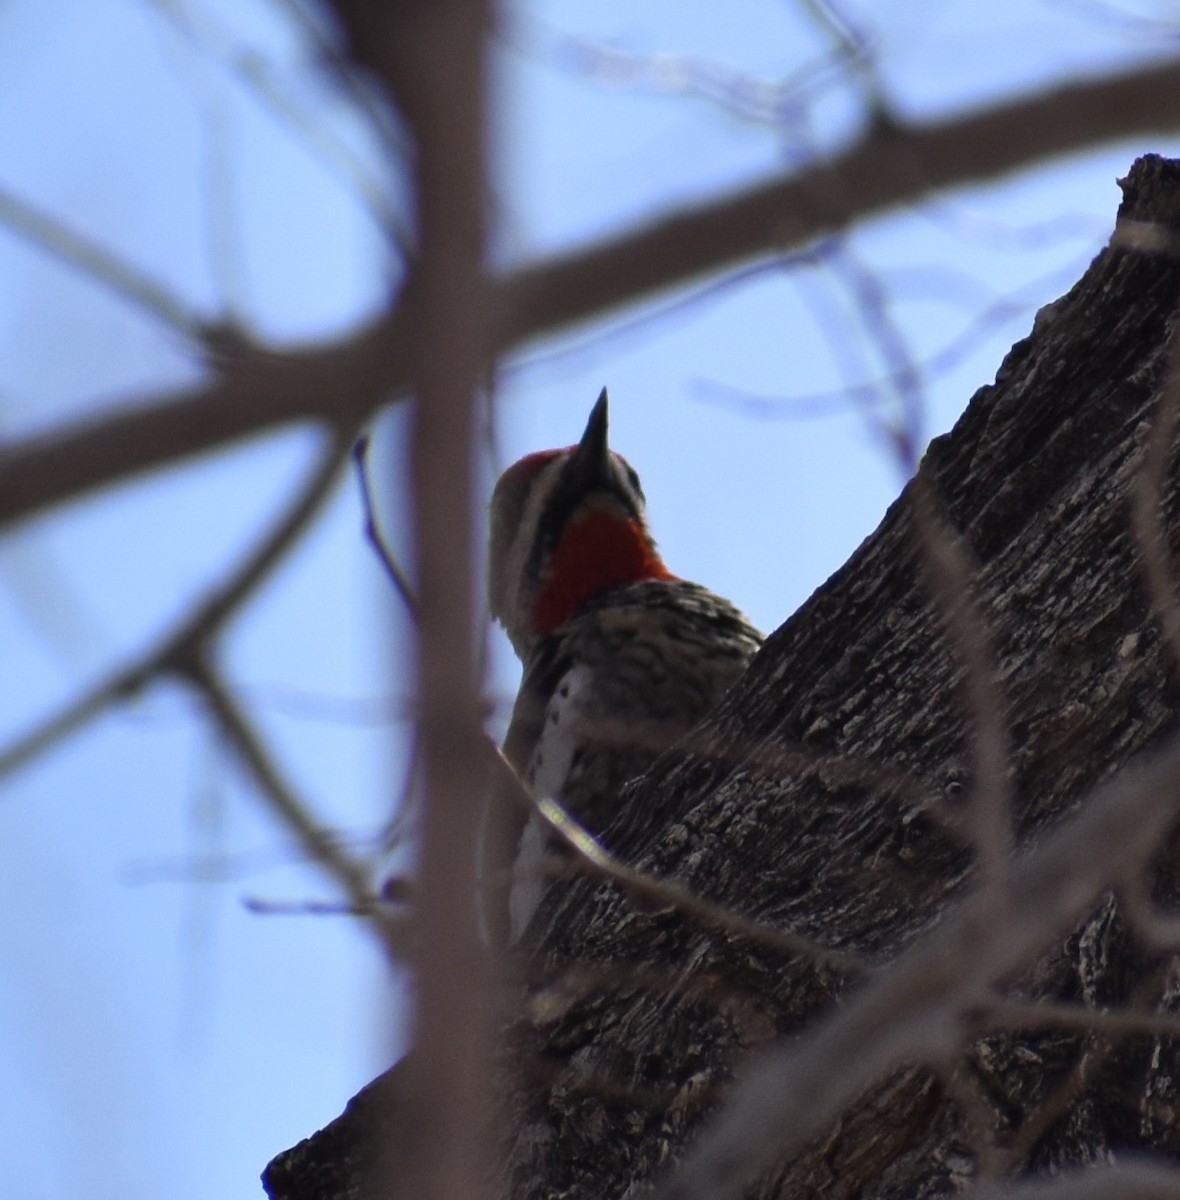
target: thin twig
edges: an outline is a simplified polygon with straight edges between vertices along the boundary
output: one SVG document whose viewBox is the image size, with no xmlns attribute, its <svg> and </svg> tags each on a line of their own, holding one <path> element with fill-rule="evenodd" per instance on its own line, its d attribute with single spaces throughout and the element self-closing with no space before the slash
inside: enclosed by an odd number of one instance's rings
<svg viewBox="0 0 1180 1200">
<path fill-rule="evenodd" d="M 433 1200 L 474 1200 L 487 1193 L 491 1123 L 490 1059 L 496 991 L 491 958 L 479 934 L 475 873 L 486 775 L 481 747 L 482 708 L 476 650 L 475 528 L 476 394 L 494 353 L 493 309 L 487 275 L 487 38 L 494 24 L 490 0 L 378 5 L 358 0 L 332 0 L 350 59 L 372 72 L 388 92 L 413 140 L 414 202 L 418 222 L 413 284 L 415 326 L 407 364 L 415 393 L 407 467 L 413 495 L 412 529 L 417 590 L 417 735 L 423 804 L 413 916 L 415 1004 L 412 1050 L 403 1064 L 410 1098 L 407 1112 L 394 1115 L 416 1130 L 395 1178 L 388 1163 L 380 1166 L 373 1188 Z"/>
<path fill-rule="evenodd" d="M 725 906 L 707 900 L 681 885 L 653 877 L 624 864 L 612 855 L 583 827 L 553 800 L 533 796 L 501 751 L 489 737 L 485 745 L 495 760 L 497 775 L 514 801 L 542 823 L 572 853 L 583 871 L 591 876 L 614 882 L 630 894 L 647 902 L 670 907 L 735 936 L 836 968 L 856 978 L 862 978 L 872 973 L 871 965 L 854 954 L 822 946 L 805 936 L 744 917 Z"/>
<path fill-rule="evenodd" d="M 383 566 L 416 627 L 421 624 L 418 603 L 409 579 L 380 528 L 373 493 L 369 454 L 372 438 L 364 433 L 354 444 L 353 459 L 364 516 L 366 537 Z M 416 739 L 410 746 L 400 794 L 400 803 L 395 804 L 393 817 L 387 827 L 382 840 L 388 852 L 406 839 L 420 763 L 420 748 Z M 391 881 L 387 881 L 385 887 L 389 888 Z"/>
<path fill-rule="evenodd" d="M 1063 1003 L 1007 1000 L 989 1007 L 984 1020 L 998 1030 L 1025 1029 L 1051 1029 L 1124 1035 L 1143 1034 L 1180 1038 L 1180 1015 L 1145 1010 L 1132 1001 L 1125 1007 L 1114 1009 L 1097 1009 Z"/>
<path fill-rule="evenodd" d="M 862 263 L 843 234 L 838 234 L 822 242 L 816 253 L 817 258 L 828 266 L 850 297 L 864 331 L 886 366 L 886 378 L 898 404 L 898 416 L 888 424 L 870 406 L 864 413 L 865 422 L 889 450 L 903 478 L 908 479 L 917 467 L 923 436 L 925 405 L 922 373 L 903 333 L 890 311 L 887 291 L 876 272 Z"/>
<path fill-rule="evenodd" d="M 1146 1019 L 1152 1015 L 1147 1010 L 1160 999 L 1171 963 L 1164 963 L 1140 981 L 1121 1016 L 1128 1020 L 1121 1022 L 1103 1020 L 1080 1023 L 1072 1027 L 1090 1033 L 1090 1038 L 1073 1067 L 1037 1109 L 1027 1116 L 1011 1142 L 1003 1151 L 1009 1170 L 1015 1171 L 1023 1168 L 1036 1145 L 1065 1114 L 1101 1070 L 1122 1039 L 1131 1033 L 1159 1031 L 1134 1027 L 1133 1020 L 1137 1014 Z M 1065 1014 L 1058 1012 L 1051 1027 L 1067 1028 Z M 1013 1005 L 1012 1024 L 1020 1024 L 1020 1005 Z M 1034 1018 L 1037 1004 L 1023 1006 L 1030 1018 Z M 1064 1004 L 1046 1007 L 1065 1009 Z"/>
<path fill-rule="evenodd" d="M 248 911 L 257 915 L 274 916 L 348 916 L 372 917 L 378 910 L 391 911 L 388 902 L 373 893 L 365 904 L 305 900 L 293 901 L 269 900 L 250 895 L 242 897 L 242 905 Z"/>
<path fill-rule="evenodd" d="M 913 512 L 926 564 L 930 590 L 954 653 L 961 666 L 971 738 L 971 772 L 967 812 L 968 831 L 979 862 L 980 886 L 989 897 L 995 920 L 1002 915 L 1013 844 L 1007 734 L 1004 705 L 996 675 L 997 661 L 977 593 L 977 574 L 968 551 L 938 511 L 927 471 L 919 471 L 912 483 Z"/>
<path fill-rule="evenodd" d="M 82 726 L 115 700 L 140 690 L 158 676 L 171 672 L 186 678 L 207 701 L 220 726 L 280 817 L 308 852 L 341 885 L 357 909 L 367 912 L 393 960 L 404 952 L 404 940 L 393 910 L 375 901 L 366 871 L 323 831 L 279 773 L 241 710 L 208 663 L 209 647 L 223 626 L 275 567 L 323 505 L 347 459 L 354 431 L 338 432 L 286 512 L 210 596 L 189 617 L 141 658 L 120 670 L 0 754 L 0 777 L 24 764 Z"/>
<path fill-rule="evenodd" d="M 654 1194 L 664 1200 L 726 1200 L 777 1160 L 798 1150 L 876 1081 L 902 1065 L 945 1061 L 959 1046 L 981 999 L 1026 967 L 1050 944 L 1073 928 L 1104 892 L 1142 869 L 1180 813 L 1180 794 L 1174 784 L 1180 767 L 1180 737 L 1172 737 L 1157 751 L 1098 784 L 1083 801 L 1079 812 L 1049 833 L 1013 867 L 1007 892 L 1008 920 L 989 922 L 990 909 L 977 889 L 949 909 L 939 924 L 878 973 L 838 1011 L 818 1021 L 809 1033 L 754 1058 L 672 1176 Z"/>
<path fill-rule="evenodd" d="M 986 1186 L 969 1192 L 969 1200 L 1174 1200 L 1180 1193 L 1180 1172 L 1157 1161 L 1146 1159 L 1125 1158 L 1121 1153 L 1117 1165 L 1103 1165 L 1069 1170 L 1049 1179 L 1038 1179 Z"/>
<path fill-rule="evenodd" d="M 759 418 L 791 420 L 830 415 L 852 406 L 869 415 L 886 403 L 884 391 L 896 389 L 904 383 L 903 377 L 888 369 L 877 377 L 861 377 L 829 390 L 801 393 L 758 393 L 705 377 L 694 381 L 699 397 L 708 403 L 732 407 Z M 1010 293 L 977 311 L 971 321 L 958 333 L 927 357 L 911 364 L 907 369 L 928 380 L 937 379 L 958 367 L 1003 325 L 1025 315 L 1036 305 Z M 1058 280 L 1065 273 L 1056 271 L 1040 279 L 1042 295 L 1050 290 L 1050 279 Z M 1076 276 L 1071 267 L 1070 281 Z"/>
<path fill-rule="evenodd" d="M 204 340 L 207 323 L 195 314 L 186 303 L 157 280 L 136 269 L 128 262 L 54 217 L 26 202 L 0 185 L 0 221 L 21 236 L 119 297 L 150 317 L 166 325 L 192 343 L 201 344 Z"/>
<path fill-rule="evenodd" d="M 112 703 L 140 692 L 150 681 L 207 647 L 223 626 L 269 574 L 320 509 L 334 485 L 347 458 L 352 436 L 352 430 L 336 435 L 282 517 L 263 536 L 258 544 L 228 573 L 226 580 L 150 650 L 117 670 L 80 697 L 72 701 L 0 752 L 0 779 L 36 758 L 102 713 Z"/>
<path fill-rule="evenodd" d="M 345 852 L 336 838 L 327 833 L 283 776 L 248 719 L 221 681 L 217 673 L 203 657 L 193 657 L 178 669 L 205 701 L 213 718 L 253 777 L 261 792 L 285 827 L 292 832 L 308 854 L 344 889 L 355 909 L 366 914 L 388 953 L 391 964 L 404 959 L 406 949 L 404 922 L 390 906 L 382 904 L 373 894 L 369 872 Z"/>
<path fill-rule="evenodd" d="M 141 660 L 118 671 L 81 696 L 69 702 L 58 711 L 38 724 L 27 733 L 18 737 L 0 753 L 0 779 L 31 762 L 102 714 L 109 705 L 139 691 L 154 672 L 155 663 Z"/>
<path fill-rule="evenodd" d="M 374 222 L 400 254 L 407 259 L 412 251 L 412 237 L 391 206 L 388 189 L 375 177 L 370 167 L 343 142 L 301 107 L 276 80 L 274 71 L 252 50 L 240 48 L 232 32 L 217 22 L 208 6 L 199 6 L 199 18 L 172 0 L 145 0 L 189 42 L 191 47 L 225 70 L 266 110 L 298 138 L 305 148 L 352 189 Z M 287 6 L 310 37 L 315 26 L 295 5 Z M 348 89 L 360 108 L 359 91 L 350 85 Z M 324 48 L 323 38 L 316 36 L 317 47 Z"/>
<path fill-rule="evenodd" d="M 880 39 L 863 29 L 831 0 L 802 0 L 798 8 L 812 18 L 820 32 L 832 42 L 834 52 L 852 75 L 856 78 L 870 112 L 880 115 L 885 113 L 887 106 L 873 47 Z"/>
<path fill-rule="evenodd" d="M 501 354 L 587 319 L 768 254 L 778 256 L 868 217 L 944 189 L 1009 173 L 1056 154 L 1078 150 L 1133 133 L 1173 132 L 1180 103 L 1180 64 L 1172 62 L 1095 81 L 1090 80 L 931 125 L 889 131 L 874 129 L 838 159 L 737 194 L 729 194 L 589 248 L 519 269 L 500 278 L 491 288 L 490 307 L 503 316 L 493 348 Z M 204 387 L 157 395 L 90 422 L 11 444 L 0 452 L 0 526 L 114 480 L 191 455 L 264 429 L 345 413 L 363 422 L 383 403 L 406 394 L 414 343 L 407 313 L 392 307 L 370 327 L 310 351 L 259 356 L 244 370 L 226 370 Z M 896 170 L 900 155 L 913 169 Z"/>
<path fill-rule="evenodd" d="M 417 600 L 412 585 L 384 536 L 377 521 L 369 471 L 369 457 L 370 437 L 366 434 L 357 439 L 352 453 L 356 470 L 364 515 L 366 536 L 385 569 L 415 624 L 420 624 L 420 614 Z"/>
<path fill-rule="evenodd" d="M 405 129 L 399 123 L 396 112 L 388 105 L 386 96 L 358 73 L 353 63 L 345 56 L 329 28 L 330 23 L 322 19 L 322 14 L 315 11 L 313 6 L 297 0 L 277 0 L 291 18 L 305 33 L 322 63 L 326 64 L 345 96 L 368 121 L 372 129 L 381 140 L 388 161 L 394 163 L 406 162 L 410 156 L 410 148 Z M 408 255 L 412 249 L 412 239 L 407 237 L 404 244 Z"/>
<path fill-rule="evenodd" d="M 1145 946 L 1155 950 L 1171 953 L 1180 953 L 1180 915 L 1160 911 L 1153 902 L 1145 878 L 1131 878 L 1117 891 L 1120 910 L 1129 925 Z"/>
<path fill-rule="evenodd" d="M 932 599 L 953 652 L 961 666 L 971 737 L 971 787 L 966 811 L 968 832 L 977 857 L 981 887 L 990 900 L 994 919 L 1000 920 L 1013 840 L 1005 710 L 996 675 L 996 661 L 988 628 L 976 592 L 979 573 L 967 548 L 940 512 L 930 471 L 916 470 L 923 439 L 924 388 L 903 334 L 888 309 L 884 290 L 877 276 L 862 264 L 841 238 L 834 239 L 823 255 L 850 291 L 864 327 L 888 367 L 900 405 L 900 420 L 887 431 L 875 411 L 864 414 L 871 428 L 885 434 L 904 477 L 916 471 L 909 487 L 912 513 Z"/>
<path fill-rule="evenodd" d="M 958 1109 L 965 1128 L 965 1137 L 975 1158 L 977 1180 L 985 1182 L 1000 1178 L 1004 1162 L 998 1151 L 996 1139 L 996 1115 L 983 1091 L 973 1062 L 968 1059 L 956 1065 L 949 1063 L 938 1065 L 938 1074 L 948 1098 Z"/>
</svg>

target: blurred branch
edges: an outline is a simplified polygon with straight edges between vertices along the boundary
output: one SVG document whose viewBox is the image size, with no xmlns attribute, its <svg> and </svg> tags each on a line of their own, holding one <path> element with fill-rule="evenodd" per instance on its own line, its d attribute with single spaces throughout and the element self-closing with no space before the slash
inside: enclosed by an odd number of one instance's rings
<svg viewBox="0 0 1180 1200">
<path fill-rule="evenodd" d="M 864 978 L 874 970 L 868 960 L 852 952 L 827 947 L 793 930 L 779 928 L 747 917 L 728 907 L 711 901 L 688 888 L 629 867 L 607 851 L 600 842 L 553 800 L 535 798 L 515 771 L 501 749 L 488 737 L 485 743 L 497 781 L 506 797 L 540 821 L 551 834 L 573 854 L 577 870 L 595 878 L 610 881 L 633 897 L 645 903 L 669 907 L 707 925 L 742 938 L 843 971 L 853 978 Z"/>
<path fill-rule="evenodd" d="M 1010 1173 L 1023 1169 L 1038 1144 L 1082 1096 L 1088 1084 L 1099 1075 L 1126 1037 L 1135 1033 L 1151 1033 L 1157 1037 L 1170 1035 L 1164 1024 L 1171 1022 L 1173 1037 L 1180 1020 L 1176 1015 L 1152 1011 L 1164 995 L 1173 963 L 1167 959 L 1142 977 L 1122 1008 L 1113 1011 L 1094 1010 L 1052 1001 L 1032 1002 L 1002 1001 L 995 1011 L 998 1024 L 1007 1029 L 1060 1028 L 1090 1034 L 1071 1068 L 1054 1083 L 1044 1100 L 1029 1112 L 1001 1152 Z M 1084 1022 L 1077 1019 L 1082 1013 L 1091 1019 Z"/>
<path fill-rule="evenodd" d="M 1078 814 L 1051 833 L 1012 868 L 1001 920 L 995 917 L 993 896 L 975 892 L 949 911 L 937 927 L 877 975 L 839 1011 L 807 1034 L 753 1060 L 722 1106 L 657 1195 L 668 1200 L 716 1200 L 737 1195 L 743 1185 L 817 1135 L 870 1085 L 901 1066 L 944 1061 L 959 1045 L 978 1006 L 992 989 L 1018 972 L 1057 937 L 1064 936 L 1104 892 L 1141 870 L 1180 812 L 1180 738 L 1172 737 L 1149 761 L 1136 763 L 1094 788 Z"/>
<path fill-rule="evenodd" d="M 103 712 L 109 704 L 137 693 L 156 677 L 178 668 L 181 664 L 203 653 L 224 625 L 270 573 L 322 507 L 348 458 L 352 433 L 337 435 L 284 514 L 263 536 L 257 545 L 230 571 L 224 581 L 190 615 L 146 653 L 120 669 L 0 752 L 0 779 L 35 758 Z"/>
<path fill-rule="evenodd" d="M 353 459 L 364 515 L 366 536 L 404 605 L 416 630 L 421 621 L 417 598 L 410 580 L 381 529 L 372 492 L 369 455 L 370 439 L 366 433 L 358 439 L 353 449 Z M 386 850 L 390 850 L 407 838 L 414 805 L 415 787 L 419 771 L 420 747 L 416 741 L 410 747 L 398 800 L 394 807 L 394 814 L 381 837 Z M 382 890 L 388 899 L 391 886 L 402 888 L 403 881 L 397 878 L 385 881 Z"/>
<path fill-rule="evenodd" d="M 959 366 L 993 334 L 1007 324 L 1025 316 L 1037 306 L 1029 296 L 1050 294 L 1064 273 L 1055 271 L 1037 281 L 1037 288 L 1024 289 L 976 306 L 972 317 L 962 329 L 926 358 L 909 360 L 903 373 L 885 371 L 875 377 L 863 370 L 838 387 L 823 391 L 775 394 L 757 393 L 711 378 L 694 379 L 695 394 L 703 402 L 733 409 L 754 418 L 795 420 L 827 416 L 851 406 L 865 415 L 887 403 L 886 391 L 901 389 L 908 376 L 916 375 L 926 381 L 936 380 Z M 847 326 L 839 325 L 839 331 L 847 346 Z M 832 333 L 837 332 L 837 323 L 832 321 Z M 1070 267 L 1069 280 L 1077 277 Z"/>
<path fill-rule="evenodd" d="M 408 341 L 405 316 L 387 318 L 350 341 L 316 351 L 277 354 L 248 344 L 228 342 L 214 366 L 216 377 L 210 383 L 172 393 L 168 401 L 135 403 L 90 419 L 73 420 L 57 432 L 36 435 L 0 449 L 0 525 L 151 468 L 174 463 L 226 443 L 298 420 L 312 420 L 339 427 L 359 427 L 385 393 L 381 385 L 392 344 L 404 351 Z"/>
<path fill-rule="evenodd" d="M 1163 912 L 1157 908 L 1151 896 L 1148 881 L 1141 879 L 1131 879 L 1118 893 L 1119 907 L 1129 925 L 1146 948 L 1171 954 L 1180 954 L 1180 916 L 1173 912 Z"/>
<path fill-rule="evenodd" d="M 1065 1171 L 1051 1179 L 1026 1181 L 1005 1187 L 988 1186 L 971 1191 L 972 1200 L 1173 1200 L 1180 1192 L 1180 1172 L 1169 1166 L 1146 1159 L 1122 1161 L 1120 1155 L 1120 1163 Z"/>
<path fill-rule="evenodd" d="M 413 487 L 414 564 L 417 580 L 417 756 L 423 797 L 419 865 L 413 903 L 415 1008 L 412 1050 L 403 1065 L 408 1081 L 409 1112 L 390 1115 L 418 1131 L 402 1168 L 382 1171 L 384 1188 L 429 1200 L 474 1200 L 485 1192 L 490 1133 L 489 1054 L 494 991 L 490 957 L 478 930 L 475 870 L 486 780 L 482 753 L 474 571 L 475 531 L 476 394 L 493 358 L 492 297 L 486 272 L 486 38 L 493 24 L 490 0 L 408 0 L 392 7 L 362 0 L 333 0 L 352 58 L 381 79 L 412 134 L 419 254 L 413 269 L 412 291 L 417 328 L 404 368 L 415 390 L 407 470 Z"/>
<path fill-rule="evenodd" d="M 974 1182 L 977 1186 L 1001 1178 L 1003 1162 L 998 1152 L 995 1135 L 995 1117 L 979 1075 L 970 1063 L 948 1061 L 934 1064 L 934 1069 L 948 1099 L 957 1111 L 962 1131 L 962 1138 L 974 1161 L 975 1167 Z"/>
<path fill-rule="evenodd" d="M 800 173 L 683 210 L 607 242 L 510 272 L 491 285 L 490 310 L 501 315 L 492 348 L 500 353 L 688 281 L 765 256 L 781 255 L 856 222 L 943 189 L 1000 177 L 1054 155 L 1077 152 L 1134 134 L 1174 133 L 1180 125 L 1180 63 L 1170 62 L 1099 80 L 1081 82 L 942 122 L 900 128 L 875 126 L 842 155 Z M 217 375 L 205 386 L 162 395 L 0 450 L 0 526 L 135 473 L 165 465 L 260 431 L 306 420 L 364 420 L 380 405 L 405 393 L 411 376 L 413 314 L 407 305 L 395 305 L 370 326 L 347 339 L 296 352 L 240 351 L 213 365 Z"/>
<path fill-rule="evenodd" d="M 886 102 L 875 57 L 875 48 L 881 40 L 853 19 L 832 0 L 800 0 L 799 9 L 808 15 L 822 35 L 832 42 L 834 50 L 849 72 L 858 82 L 873 115 L 879 120 L 885 118 L 887 110 Z"/>
<path fill-rule="evenodd" d="M 226 580 L 173 631 L 139 659 L 119 670 L 0 753 L 0 778 L 26 764 L 84 726 L 113 703 L 137 693 L 158 678 L 169 673 L 183 676 L 205 700 L 216 720 L 286 828 L 347 894 L 353 908 L 371 919 L 392 961 L 405 952 L 396 912 L 379 901 L 370 886 L 368 872 L 320 827 L 306 806 L 283 779 L 248 720 L 208 661 L 209 648 L 225 624 L 258 588 L 319 512 L 347 461 L 353 440 L 352 429 L 336 435 L 284 514 L 267 531 L 255 548 L 230 572 Z"/>
<path fill-rule="evenodd" d="M 927 473 L 919 470 L 914 478 L 914 514 L 928 585 L 948 641 L 962 669 L 962 687 L 971 737 L 970 778 L 966 826 L 975 852 L 982 902 L 993 904 L 992 918 L 1001 922 L 1007 905 L 1006 887 L 1014 845 L 1006 715 L 998 675 L 998 660 L 978 592 L 979 572 L 969 550 L 941 512 Z"/>
<path fill-rule="evenodd" d="M 346 97 L 371 124 L 373 129 L 382 140 L 389 160 L 393 162 L 407 162 L 410 145 L 408 136 L 386 95 L 357 72 L 354 64 L 344 52 L 326 15 L 327 7 L 318 7 L 314 0 L 277 0 L 278 4 L 304 33 L 311 43 L 320 62 L 326 66 Z"/>
<path fill-rule="evenodd" d="M 391 963 L 401 960 L 405 953 L 404 923 L 392 908 L 375 896 L 366 870 L 342 849 L 338 841 L 315 820 L 309 809 L 284 779 L 277 765 L 266 751 L 257 733 L 204 656 L 194 657 L 179 667 L 180 672 L 206 701 L 211 714 L 253 778 L 260 791 L 284 826 L 293 833 L 306 852 L 345 890 L 354 911 L 367 917 L 382 940 Z"/>
<path fill-rule="evenodd" d="M 889 370 L 899 414 L 888 422 L 870 405 L 862 410 L 866 426 L 887 445 L 903 478 L 912 478 L 914 522 L 918 547 L 925 570 L 925 584 L 937 610 L 946 637 L 961 667 L 963 692 L 971 736 L 971 781 L 965 826 L 975 852 L 980 889 L 991 896 L 999 918 L 1013 843 L 1007 733 L 1003 700 L 997 679 L 998 666 L 988 625 L 977 592 L 979 572 L 969 548 L 943 514 L 929 472 L 917 469 L 924 438 L 925 404 L 922 377 L 902 331 L 890 311 L 886 291 L 876 273 L 864 266 L 843 237 L 834 237 L 821 250 L 820 257 L 849 292 L 852 306 L 866 335 Z"/>
<path fill-rule="evenodd" d="M 108 289 L 135 308 L 172 329 L 193 343 L 202 343 L 206 325 L 180 298 L 117 255 L 0 186 L 0 224 L 100 285 Z"/>
<path fill-rule="evenodd" d="M 916 470 L 924 439 L 925 409 L 924 378 L 902 330 L 890 310 L 888 293 L 878 274 L 861 262 L 845 236 L 836 236 L 816 248 L 816 259 L 827 267 L 839 287 L 846 293 L 853 312 L 869 344 L 886 366 L 885 378 L 895 398 L 893 417 L 876 414 L 876 404 L 862 406 L 861 415 L 870 433 L 877 437 L 896 463 L 902 479 L 908 479 Z M 843 321 L 837 335 L 845 344 L 850 340 L 847 323 Z M 833 349 L 838 350 L 841 342 L 832 336 Z"/>
<path fill-rule="evenodd" d="M 306 148 L 352 189 L 374 222 L 388 238 L 391 249 L 406 259 L 412 251 L 412 237 L 391 203 L 385 187 L 368 165 L 285 89 L 268 63 L 255 51 L 243 48 L 230 30 L 217 21 L 208 5 L 182 6 L 175 0 L 144 0 L 186 40 L 194 52 L 201 54 L 232 76 L 269 113 L 285 126 Z M 320 52 L 324 51 L 322 35 L 299 4 L 286 4 L 287 10 Z M 351 99 L 360 106 L 359 89 L 350 89 Z M 374 113 L 366 114 L 377 124 Z"/>
<path fill-rule="evenodd" d="M 996 1029 L 1056 1029 L 1088 1032 L 1093 1031 L 1123 1035 L 1141 1033 L 1167 1037 L 1180 1037 L 1180 1014 L 1153 1011 L 1132 1005 L 1124 1008 L 1096 1009 L 1074 1004 L 1046 1002 L 1001 1001 L 990 1011 L 988 1019 Z"/>
<path fill-rule="evenodd" d="M 367 435 L 363 435 L 356 443 L 353 453 L 365 521 L 366 535 L 375 553 L 387 572 L 394 587 L 416 626 L 420 621 L 418 602 L 409 579 L 381 530 L 376 515 L 371 489 L 368 454 L 370 442 Z"/>
</svg>

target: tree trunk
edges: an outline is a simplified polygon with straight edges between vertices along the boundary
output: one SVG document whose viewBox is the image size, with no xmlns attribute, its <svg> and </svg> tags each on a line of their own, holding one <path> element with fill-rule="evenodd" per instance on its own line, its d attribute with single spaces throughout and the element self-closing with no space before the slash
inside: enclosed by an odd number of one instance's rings
<svg viewBox="0 0 1180 1200">
<path fill-rule="evenodd" d="M 614 885 L 585 878 L 553 886 L 543 909 L 545 958 L 507 1043 L 517 1079 L 505 1196 L 612 1198 L 666 1176 L 749 1053 L 794 1036 L 857 992 L 863 970 L 895 959 L 967 893 L 977 875 L 960 816 L 982 784 L 970 767 L 980 725 L 964 702 L 969 677 L 944 631 L 948 612 L 930 599 L 912 483 L 847 564 L 771 637 L 708 728 L 629 787 L 626 815 L 606 838 L 623 860 L 767 926 L 794 931 L 846 957 L 800 954 L 732 926 L 707 925 L 672 908 L 639 908 Z M 1175 678 L 1150 604 L 1130 511 L 1148 427 L 1172 366 L 1171 330 L 1180 292 L 1180 164 L 1151 156 L 1136 163 L 1124 185 L 1117 235 L 1069 294 L 1040 312 L 1031 335 L 1012 349 L 993 384 L 979 390 L 953 432 L 932 443 L 919 475 L 972 558 L 1009 747 L 1008 775 L 1018 847 L 1026 848 L 1073 810 L 1089 788 L 1159 740 L 1174 720 Z M 1009 1173 L 1097 1162 L 1136 1148 L 1180 1158 L 1180 1041 L 1169 1037 L 1052 1028 L 981 1030 L 943 1070 L 909 1067 L 880 1080 L 821 1137 L 759 1177 L 754 1196 L 906 1199 L 953 1194 L 977 1174 L 983 1153 Z M 1104 1007 L 1177 1008 L 1180 976 L 1163 953 L 1150 950 L 1111 894 L 1072 934 L 1008 982 L 1007 995 Z M 328 1200 L 368 1194 L 377 1144 L 389 1169 L 399 1138 L 396 1070 L 361 1093 L 333 1124 L 272 1162 L 265 1181 L 273 1200 Z M 1180 857 L 1161 854 L 1147 887 L 1157 903 L 1180 902 Z M 1180 505 L 1169 479 L 1163 509 L 1169 543 L 1178 540 Z"/>
</svg>

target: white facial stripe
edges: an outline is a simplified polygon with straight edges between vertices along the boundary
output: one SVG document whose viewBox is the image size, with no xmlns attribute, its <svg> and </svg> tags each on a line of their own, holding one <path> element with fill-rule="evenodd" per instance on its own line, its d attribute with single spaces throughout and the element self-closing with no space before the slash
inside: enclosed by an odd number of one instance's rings
<svg viewBox="0 0 1180 1200">
<path fill-rule="evenodd" d="M 519 636 L 531 626 L 531 581 L 526 579 L 526 571 L 536 538 L 542 512 L 557 485 L 562 470 L 571 455 L 567 453 L 557 456 L 537 473 L 530 486 L 519 525 L 516 530 L 504 561 L 504 569 L 509 589 L 505 599 L 506 628 L 515 645 Z"/>
</svg>

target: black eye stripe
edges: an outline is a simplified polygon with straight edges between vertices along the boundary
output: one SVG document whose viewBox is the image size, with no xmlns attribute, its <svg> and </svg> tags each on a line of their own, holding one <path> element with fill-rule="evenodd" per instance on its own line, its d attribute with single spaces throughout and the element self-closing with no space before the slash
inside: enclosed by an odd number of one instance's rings
<svg viewBox="0 0 1180 1200">
<path fill-rule="evenodd" d="M 613 498 L 627 514 L 637 520 L 643 519 L 644 497 L 636 471 L 618 455 L 613 453 L 611 479 L 588 492 L 571 473 L 563 471 L 546 506 L 540 515 L 532 552 L 530 556 L 530 567 L 537 572 L 558 541 L 567 522 L 592 494 Z"/>
<path fill-rule="evenodd" d="M 627 475 L 633 490 L 638 494 L 641 499 L 645 499 L 643 491 L 638 474 L 630 464 L 625 464 Z"/>
</svg>

